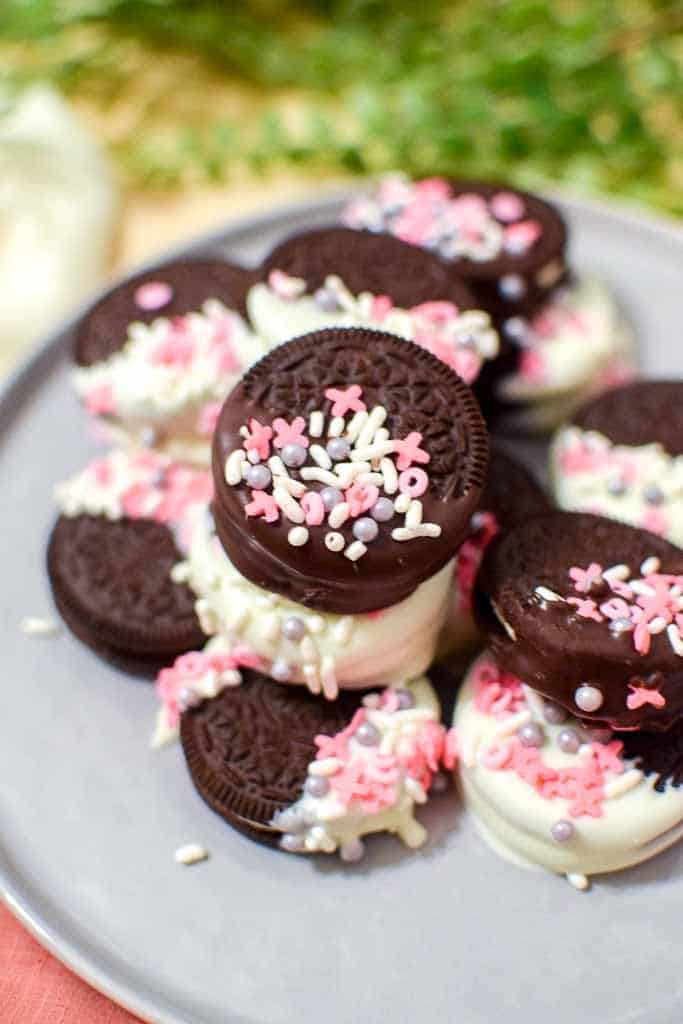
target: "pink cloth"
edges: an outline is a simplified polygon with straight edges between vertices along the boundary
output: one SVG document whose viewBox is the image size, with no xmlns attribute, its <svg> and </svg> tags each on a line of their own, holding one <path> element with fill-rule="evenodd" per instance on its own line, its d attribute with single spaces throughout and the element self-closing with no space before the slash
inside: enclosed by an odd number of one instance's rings
<svg viewBox="0 0 683 1024">
<path fill-rule="evenodd" d="M 12 916 L 5 907 L 0 906 L 0 1003 L 2 1024 L 110 1024 L 139 1024 L 138 1019 L 114 1004 L 79 979 L 38 944 Z"/>
</svg>

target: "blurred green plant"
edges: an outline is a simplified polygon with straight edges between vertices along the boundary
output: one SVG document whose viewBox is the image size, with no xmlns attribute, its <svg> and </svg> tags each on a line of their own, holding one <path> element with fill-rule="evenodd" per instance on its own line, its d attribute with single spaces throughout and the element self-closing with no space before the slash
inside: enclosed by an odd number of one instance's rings
<svg viewBox="0 0 683 1024">
<path fill-rule="evenodd" d="M 155 57 L 174 55 L 193 63 L 154 93 L 112 143 L 131 182 L 170 185 L 192 178 L 222 180 L 238 162 L 266 170 L 285 161 L 362 173 L 400 167 L 410 173 L 500 177 L 531 187 L 541 182 L 619 194 L 683 213 L 683 7 L 669 0 L 461 0 L 457 4 L 432 0 L 322 0 L 227 2 L 220 0 L 1 0 L 0 39 L 11 58 L 13 84 L 39 76 L 108 108 L 120 103 Z M 221 114 L 221 92 L 211 90 L 210 82 L 238 82 L 259 100 L 244 116 Z M 291 116 L 292 89 L 305 105 Z"/>
</svg>

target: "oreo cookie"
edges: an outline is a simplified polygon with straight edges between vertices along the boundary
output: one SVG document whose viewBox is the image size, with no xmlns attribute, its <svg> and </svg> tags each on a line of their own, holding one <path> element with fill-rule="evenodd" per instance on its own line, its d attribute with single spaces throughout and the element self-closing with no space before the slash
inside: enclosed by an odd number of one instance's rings
<svg viewBox="0 0 683 1024">
<path fill-rule="evenodd" d="M 455 181 L 436 178 L 413 182 L 401 176 L 392 176 L 381 182 L 374 194 L 351 203 L 343 214 L 344 222 L 353 227 L 388 233 L 438 254 L 455 273 L 472 287 L 479 305 L 501 321 L 510 317 L 529 316 L 547 299 L 552 290 L 566 278 L 565 254 L 567 234 L 563 219 L 555 207 L 534 195 L 502 185 Z"/>
<path fill-rule="evenodd" d="M 680 482 L 683 471 L 683 381 L 640 381 L 608 392 L 588 403 L 557 434 L 552 445 L 551 464 L 554 491 L 559 505 L 570 510 L 594 512 L 648 529 L 683 547 L 683 499 Z"/>
<path fill-rule="evenodd" d="M 267 280 L 273 271 L 281 271 L 292 277 L 304 279 L 309 292 L 322 288 L 328 275 L 338 275 L 352 293 L 370 292 L 377 296 L 389 295 L 395 305 L 408 309 L 423 303 L 440 300 L 452 302 L 460 309 L 473 309 L 477 304 L 472 291 L 435 255 L 418 251 L 412 246 L 388 235 L 375 235 L 342 227 L 329 227 L 305 231 L 289 237 L 273 249 L 262 265 L 260 273 L 263 280 Z"/>
<path fill-rule="evenodd" d="M 168 527 L 155 521 L 123 519 L 111 521 L 99 516 L 81 515 L 74 517 L 60 516 L 52 532 L 47 553 L 47 565 L 55 602 L 66 624 L 77 637 L 106 659 L 126 669 L 154 674 L 161 665 L 180 653 L 203 645 L 205 638 L 194 611 L 195 598 L 188 586 L 171 581 L 171 569 L 182 559 Z"/>
<path fill-rule="evenodd" d="M 414 818 L 415 805 L 424 802 L 440 764 L 452 768 L 455 755 L 453 740 L 440 722 L 439 703 L 426 678 L 416 680 L 403 688 L 365 695 L 342 693 L 335 702 L 320 701 L 302 689 L 282 686 L 251 668 L 240 670 L 241 684 L 223 689 L 216 697 L 181 712 L 180 738 L 192 781 L 204 801 L 231 825 L 252 838 L 294 853 L 339 852 L 343 860 L 358 860 L 364 853 L 362 837 L 371 832 L 389 831 L 397 834 L 411 848 L 425 842 L 426 831 Z"/>
<path fill-rule="evenodd" d="M 559 512 L 534 518 L 513 528 L 489 545 L 478 576 L 475 593 L 475 613 L 499 666 L 582 718 L 605 721 L 614 729 L 668 729 L 683 711 L 683 552 L 659 537 L 597 516 Z"/>
<path fill-rule="evenodd" d="M 360 329 L 332 329 L 309 334 L 277 348 L 250 370 L 224 403 L 214 438 L 213 461 L 216 530 L 226 552 L 240 573 L 257 585 L 315 609 L 343 614 L 380 610 L 403 600 L 451 559 L 465 536 L 485 481 L 488 452 L 487 430 L 472 392 L 444 363 L 414 344 L 382 332 Z"/>
<path fill-rule="evenodd" d="M 521 523 L 536 515 L 551 511 L 553 506 L 544 491 L 527 467 L 497 442 L 493 442 L 491 450 L 490 465 L 485 487 L 480 501 L 479 512 L 492 514 L 499 528 L 507 530 L 517 523 Z"/>
<path fill-rule="evenodd" d="M 129 324 L 136 321 L 148 324 L 161 317 L 170 319 L 199 311 L 206 299 L 216 299 L 230 309 L 246 315 L 246 295 L 254 279 L 254 273 L 244 268 L 220 259 L 179 259 L 156 266 L 139 274 L 118 285 L 97 301 L 80 323 L 75 339 L 74 356 L 77 364 L 84 367 L 91 366 L 107 359 L 123 347 L 126 342 Z"/>
</svg>

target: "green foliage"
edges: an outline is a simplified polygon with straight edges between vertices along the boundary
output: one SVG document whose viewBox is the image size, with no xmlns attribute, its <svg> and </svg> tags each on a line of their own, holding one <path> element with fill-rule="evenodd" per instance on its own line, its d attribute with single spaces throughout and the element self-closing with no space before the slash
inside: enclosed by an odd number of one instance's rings
<svg viewBox="0 0 683 1024">
<path fill-rule="evenodd" d="M 115 147 L 132 181 L 172 184 L 191 176 L 219 180 L 239 161 L 264 170 L 286 161 L 366 173 L 400 167 L 411 173 L 501 176 L 528 186 L 541 181 L 621 194 L 681 211 L 683 86 L 681 69 L 683 16 L 678 0 L 565 0 L 461 0 L 457 3 L 407 0 L 250 0 L 4 0 L 0 6 L 0 38 L 22 44 L 21 74 L 46 76 L 66 90 L 78 90 L 109 104 L 131 88 L 136 66 L 130 59 L 131 47 L 143 52 L 193 55 L 210 74 L 251 87 L 264 97 L 265 111 L 235 123 L 219 113 L 210 117 L 210 95 L 201 106 L 201 115 L 186 115 L 170 136 L 157 126 L 166 101 L 163 95 Z M 294 88 L 304 100 L 308 115 L 292 124 L 282 94 Z M 177 89 L 191 91 L 192 82 L 178 82 Z"/>
</svg>

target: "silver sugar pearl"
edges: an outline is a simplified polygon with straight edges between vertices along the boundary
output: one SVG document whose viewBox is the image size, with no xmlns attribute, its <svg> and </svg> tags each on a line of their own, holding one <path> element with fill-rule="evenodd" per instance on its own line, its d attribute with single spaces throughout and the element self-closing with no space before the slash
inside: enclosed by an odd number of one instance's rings
<svg viewBox="0 0 683 1024">
<path fill-rule="evenodd" d="M 615 478 L 608 481 L 606 485 L 606 489 L 609 494 L 616 497 L 622 496 L 626 493 L 627 487 L 626 482 L 620 478 Z"/>
<path fill-rule="evenodd" d="M 301 831 L 305 827 L 305 823 L 303 817 L 299 811 L 291 807 L 285 809 L 277 815 L 275 823 L 279 829 L 289 833 Z"/>
<path fill-rule="evenodd" d="M 398 699 L 399 709 L 404 710 L 411 709 L 415 703 L 413 695 L 410 690 L 402 688 L 394 690 Z"/>
<path fill-rule="evenodd" d="M 276 659 L 271 663 L 270 674 L 273 679 L 280 682 L 288 682 L 292 677 L 292 669 L 289 663 L 282 659 Z"/>
<path fill-rule="evenodd" d="M 575 690 L 574 699 L 577 707 L 582 711 L 589 713 L 595 712 L 602 706 L 604 699 L 601 691 L 596 687 L 587 684 L 583 684 Z"/>
<path fill-rule="evenodd" d="M 245 479 L 248 486 L 258 490 L 264 490 L 271 485 L 272 477 L 271 472 L 266 465 L 259 464 L 248 467 Z"/>
<path fill-rule="evenodd" d="M 570 754 L 576 753 L 581 745 L 581 740 L 578 731 L 572 727 L 568 727 L 563 729 L 558 733 L 556 741 L 560 749 L 564 752 Z"/>
<path fill-rule="evenodd" d="M 189 708 L 194 707 L 200 704 L 202 700 L 201 695 L 195 690 L 190 687 L 185 686 L 180 688 L 177 695 L 177 701 L 179 709 L 183 711 Z"/>
<path fill-rule="evenodd" d="M 566 842 L 572 838 L 575 832 L 574 824 L 567 820 L 561 819 L 554 823 L 551 828 L 550 833 L 553 840 L 560 843 Z"/>
<path fill-rule="evenodd" d="M 633 630 L 633 625 L 629 619 L 623 618 L 619 618 L 611 621 L 609 628 L 612 633 L 619 635 L 625 632 L 629 632 Z"/>
<path fill-rule="evenodd" d="M 348 441 L 341 437 L 330 438 L 326 445 L 326 451 L 328 455 L 333 462 L 337 462 L 345 460 L 349 456 L 350 450 L 350 445 Z"/>
<path fill-rule="evenodd" d="M 583 741 L 588 743 L 592 742 L 597 743 L 606 744 L 610 742 L 613 734 L 611 729 L 607 726 L 603 727 L 592 727 L 585 725 L 580 727 Z"/>
<path fill-rule="evenodd" d="M 521 726 L 517 731 L 517 736 L 523 747 L 533 747 L 537 748 L 542 746 L 545 740 L 544 732 L 541 726 L 535 722 L 530 722 Z"/>
<path fill-rule="evenodd" d="M 527 336 L 528 330 L 528 326 L 526 320 L 521 317 L 510 317 L 505 320 L 503 324 L 503 330 L 506 336 L 512 340 L 519 343 L 523 343 Z"/>
<path fill-rule="evenodd" d="M 283 621 L 282 628 L 282 632 L 287 639 L 294 642 L 300 641 L 306 633 L 306 627 L 304 622 L 299 616 L 289 616 Z"/>
<path fill-rule="evenodd" d="M 302 836 L 297 834 L 286 833 L 281 837 L 279 844 L 281 849 L 285 851 L 294 853 L 301 852 L 304 848 L 304 840 Z"/>
<path fill-rule="evenodd" d="M 394 506 L 392 501 L 388 498 L 380 496 L 370 511 L 372 518 L 378 522 L 387 522 L 394 516 Z"/>
<path fill-rule="evenodd" d="M 334 312 L 339 311 L 341 307 L 336 296 L 332 290 L 325 287 L 320 287 L 315 292 L 313 298 L 318 308 L 324 312 Z"/>
<path fill-rule="evenodd" d="M 281 458 L 285 465 L 291 468 L 299 468 L 305 463 L 307 456 L 307 450 L 303 445 L 291 443 L 284 446 L 281 452 Z"/>
<path fill-rule="evenodd" d="M 664 501 L 664 494 L 660 487 L 655 484 L 650 484 L 644 489 L 643 494 L 644 499 L 648 504 L 655 505 L 661 505 Z"/>
<path fill-rule="evenodd" d="M 501 277 L 498 284 L 498 291 L 503 298 L 510 300 L 516 300 L 522 298 L 526 292 L 526 284 L 523 277 L 517 274 L 508 274 Z"/>
<path fill-rule="evenodd" d="M 352 532 L 355 538 L 360 541 L 366 543 L 373 541 L 378 536 L 379 528 L 376 521 L 369 517 L 361 517 L 355 521 L 352 528 Z"/>
<path fill-rule="evenodd" d="M 364 855 L 365 851 L 365 847 L 363 841 L 359 838 L 354 838 L 340 847 L 340 856 L 342 860 L 347 863 L 354 863 L 360 861 Z"/>
<path fill-rule="evenodd" d="M 543 716 L 546 722 L 553 725 L 558 725 L 563 723 L 567 719 L 568 715 L 567 711 L 561 706 L 553 702 L 545 702 L 543 706 Z"/>
<path fill-rule="evenodd" d="M 381 737 L 377 728 L 369 722 L 365 721 L 360 724 L 353 737 L 364 746 L 376 746 L 380 743 Z"/>
<path fill-rule="evenodd" d="M 341 503 L 344 499 L 342 491 L 336 487 L 330 486 L 326 486 L 319 492 L 325 508 L 329 513 L 336 505 Z"/>
<path fill-rule="evenodd" d="M 307 795 L 316 798 L 324 797 L 329 792 L 330 786 L 329 782 L 325 777 L 319 776 L 309 776 L 306 781 L 304 786 L 304 790 Z"/>
</svg>

